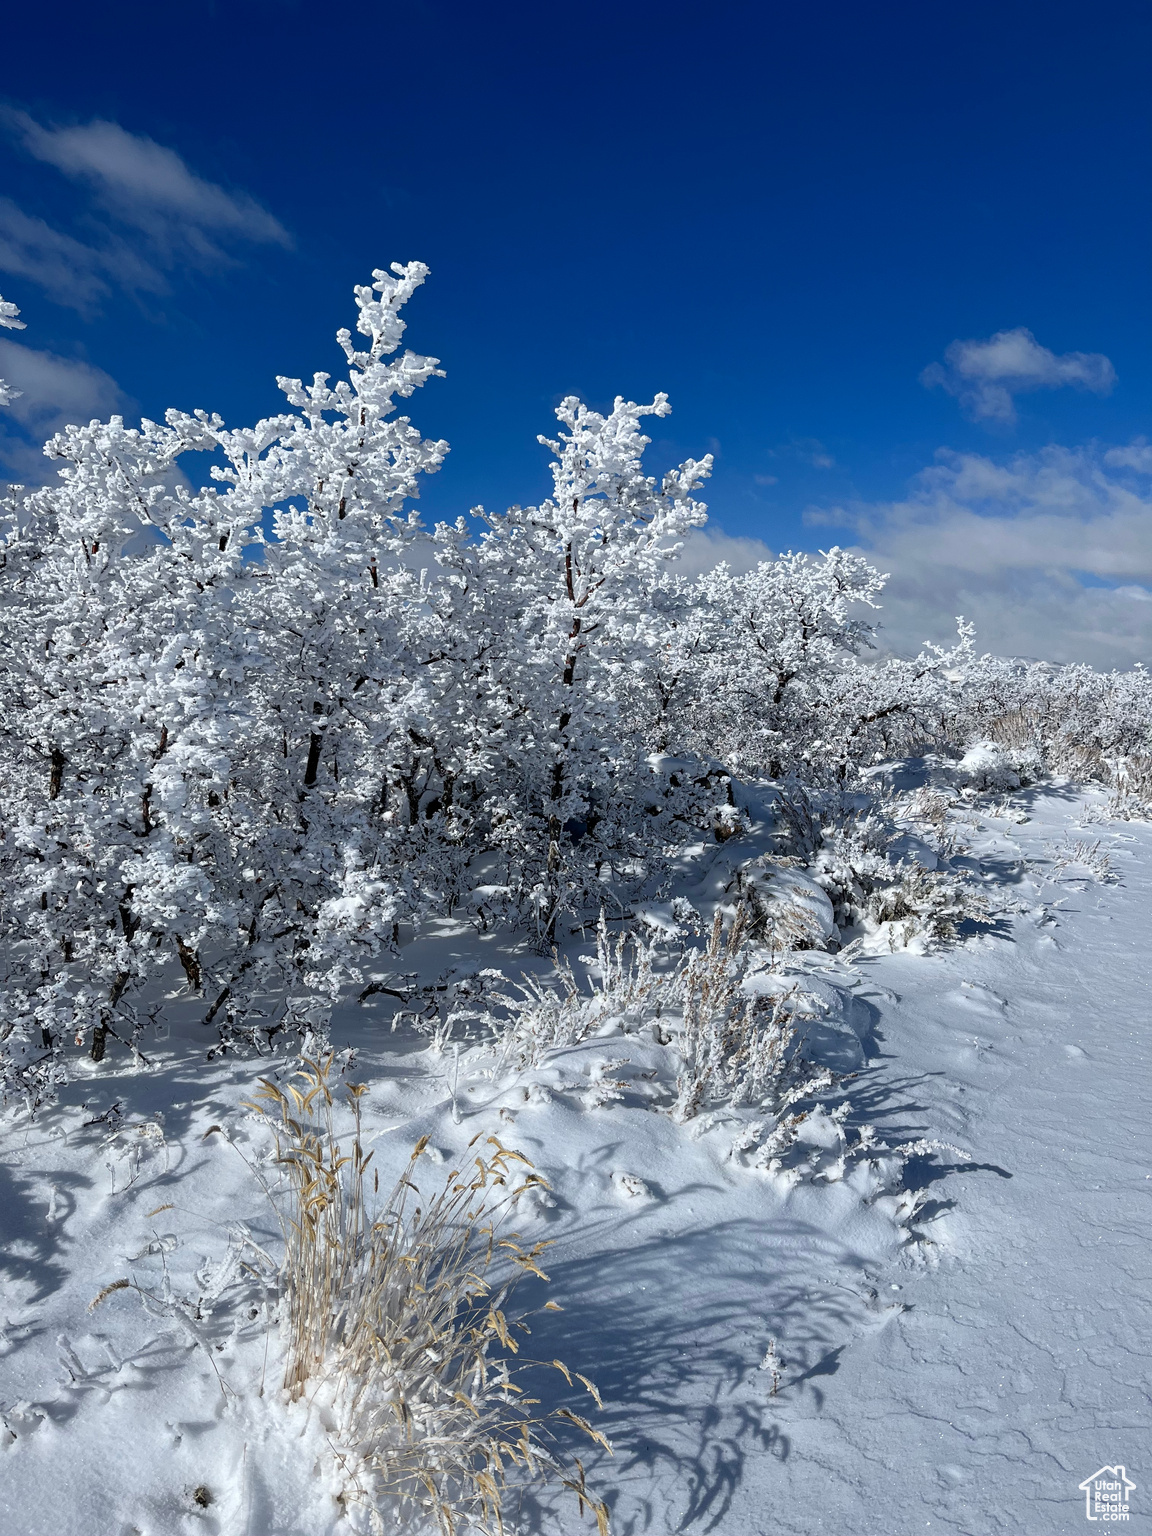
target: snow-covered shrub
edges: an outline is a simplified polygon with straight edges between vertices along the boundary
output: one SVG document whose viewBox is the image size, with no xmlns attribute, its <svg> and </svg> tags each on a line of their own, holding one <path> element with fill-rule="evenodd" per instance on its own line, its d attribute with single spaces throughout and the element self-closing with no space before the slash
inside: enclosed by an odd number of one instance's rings
<svg viewBox="0 0 1152 1536">
<path fill-rule="evenodd" d="M 1021 785 L 1032 784 L 1044 775 L 1047 769 L 1042 734 L 1033 715 L 1023 709 L 1016 709 L 991 721 L 987 734 L 989 740 L 1001 749 L 1010 768 L 1018 775 Z"/>
<path fill-rule="evenodd" d="M 329 1059 L 303 1062 L 300 1072 L 284 1088 L 264 1079 L 258 1096 L 275 1134 L 284 1187 L 279 1206 L 285 1249 L 281 1273 L 286 1338 L 285 1389 L 292 1400 L 306 1396 L 330 1417 L 349 1484 L 345 1497 L 369 1505 L 375 1530 L 384 1531 L 381 1506 L 397 1519 L 415 1514 L 447 1536 L 469 1527 L 492 1533 L 505 1530 L 506 1502 L 526 1482 L 556 1479 L 594 1513 L 602 1536 L 607 1536 L 607 1509 L 586 1489 L 582 1465 L 559 1447 L 556 1430 L 568 1422 L 609 1450 L 604 1434 L 566 1407 L 536 1416 L 538 1400 L 517 1383 L 537 1365 L 577 1377 L 600 1406 L 595 1386 L 557 1361 L 538 1363 L 520 1357 L 520 1342 L 531 1330 L 509 1307 L 516 1280 L 526 1272 L 546 1280 L 539 1264 L 546 1242 L 526 1249 L 500 1227 L 509 1207 L 524 1189 L 543 1184 L 525 1157 L 488 1137 L 467 1171 L 453 1170 L 426 1195 L 416 1185 L 427 1138 L 421 1140 L 391 1194 L 382 1201 L 361 1136 L 360 1085 L 350 1085 L 351 1135 L 342 1143 L 336 1128 Z"/>
<path fill-rule="evenodd" d="M 930 835 L 940 853 L 946 856 L 955 847 L 955 838 L 949 823 L 950 811 L 958 803 L 948 791 L 924 783 L 903 799 L 893 800 L 892 809 L 895 816 Z"/>
<path fill-rule="evenodd" d="M 547 984 L 530 975 L 508 992 L 491 997 L 489 1017 L 502 1062 L 518 1068 L 539 1065 L 548 1051 L 568 1048 L 610 1028 L 628 1034 L 660 1016 L 675 994 L 675 971 L 660 964 L 656 945 L 629 934 L 609 935 L 603 911 L 598 924 L 596 956 L 585 959 L 595 970 L 596 979 L 590 992 L 581 986 L 569 961 L 557 958 L 558 986 Z"/>
<path fill-rule="evenodd" d="M 1042 778 L 1045 772 L 1044 758 L 1040 747 L 1033 743 L 1008 749 L 1006 754 L 1010 766 L 1017 775 L 1022 786 L 1026 787 L 1034 784 Z"/>
<path fill-rule="evenodd" d="M 967 877 L 947 868 L 929 868 L 909 857 L 892 858 L 888 838 L 877 838 L 878 818 L 864 818 L 844 826 L 830 828 L 815 861 L 813 875 L 831 899 L 839 927 L 863 929 L 864 933 L 885 938 L 891 948 L 907 947 L 917 942 L 930 943 L 953 939 L 964 920 L 986 921 L 989 915 L 986 901 Z"/>
<path fill-rule="evenodd" d="M 818 559 L 793 552 L 760 564 L 746 575 L 734 576 L 724 564 L 700 577 L 690 590 L 674 585 L 668 589 L 677 622 L 674 640 L 653 668 L 659 681 L 654 693 L 644 678 L 645 698 L 660 708 L 660 731 L 698 753 L 704 751 L 721 758 L 734 773 L 776 778 L 814 761 L 813 745 L 823 733 L 829 693 L 837 693 L 839 675 L 860 651 L 871 646 L 871 629 L 854 612 L 859 606 L 874 607 L 884 579 L 861 558 L 834 548 Z"/>
<path fill-rule="evenodd" d="M 1152 751 L 1125 754 L 1107 760 L 1108 778 L 1112 791 L 1109 802 L 1109 812 L 1118 819 L 1137 820 L 1152 820 Z"/>
<path fill-rule="evenodd" d="M 216 1355 L 225 1347 L 207 1326 L 215 1319 L 226 1326 L 229 1343 L 239 1337 L 258 1338 L 274 1323 L 277 1285 L 277 1265 L 242 1221 L 229 1224 L 225 1252 L 218 1261 L 206 1258 L 191 1277 L 192 1285 L 185 1291 L 174 1286 L 166 1263 L 164 1244 L 155 1242 L 132 1262 L 156 1256 L 160 1261 L 160 1271 L 152 1285 L 136 1271 L 103 1286 L 87 1309 L 92 1313 L 119 1292 L 135 1294 L 148 1316 L 176 1322 L 188 1343 L 202 1350 L 215 1375 L 222 1381 Z M 84 1372 L 74 1372 L 80 1379 Z"/>
<path fill-rule="evenodd" d="M 1123 798 L 1122 778 L 1139 773 L 1138 765 L 1152 758 L 1152 676 L 1140 665 L 1127 672 L 1096 672 L 1083 665 L 1054 666 L 1042 663 L 1024 664 L 985 655 L 973 669 L 958 719 L 1001 746 L 1023 780 L 1034 779 L 1042 770 L 1080 781 L 1108 783 Z"/>
<path fill-rule="evenodd" d="M 674 978 L 680 1020 L 674 1027 L 674 1045 L 680 1060 L 673 1117 L 685 1122 L 707 1107 L 754 1105 L 780 1117 L 795 1100 L 831 1085 L 831 1075 L 814 1069 L 802 1059 L 797 1042 L 797 1020 L 813 1016 L 813 1002 L 794 984 L 767 991 L 748 988 L 754 952 L 747 944 L 745 909 L 739 911 L 725 933 L 722 913 L 717 913 L 705 949 L 687 953 Z"/>
<path fill-rule="evenodd" d="M 825 890 L 810 873 L 798 867 L 796 860 L 765 855 L 737 869 L 728 891 L 739 905 L 742 929 L 748 939 L 776 952 L 838 947 L 838 933 L 834 909 Z"/>
<path fill-rule="evenodd" d="M 1010 759 L 1009 753 L 995 741 L 977 741 L 969 747 L 957 766 L 957 780 L 961 786 L 982 792 L 1006 792 L 1020 788 L 1021 780 Z"/>
<path fill-rule="evenodd" d="M 988 904 L 967 875 L 946 863 L 954 847 L 947 831 L 948 796 L 929 789 L 903 802 L 882 802 L 880 798 L 807 789 L 794 783 L 779 800 L 779 822 L 783 843 L 804 867 L 807 878 L 825 894 L 838 929 L 856 929 L 895 948 L 945 941 L 955 937 L 962 922 L 988 920 Z M 912 822 L 927 821 L 936 836 L 936 852 L 908 834 L 896 817 Z"/>
<path fill-rule="evenodd" d="M 670 948 L 635 935 L 609 936 L 601 921 L 596 959 L 585 957 L 596 973 L 591 990 L 582 989 L 568 963 L 559 961 L 559 987 L 530 977 L 513 991 L 493 1000 L 499 1011 L 490 1020 L 498 1072 L 509 1066 L 518 1071 L 540 1067 L 552 1052 L 566 1051 L 598 1035 L 646 1033 L 669 1052 L 674 1087 L 667 1108 L 682 1122 L 707 1109 L 753 1105 L 777 1118 L 796 1100 L 830 1085 L 832 1077 L 808 1065 L 800 1051 L 798 1025 L 820 1012 L 817 1001 L 781 973 L 786 956 L 814 939 L 810 910 L 798 906 L 790 918 L 786 903 L 757 910 L 745 891 L 731 909 L 719 908 L 702 947 Z M 591 1103 L 604 1104 L 621 1098 L 620 1092 L 596 1093 L 594 1080 Z M 827 909 L 827 900 L 817 887 L 803 892 Z"/>
<path fill-rule="evenodd" d="M 948 870 L 929 870 L 915 863 L 902 862 L 891 866 L 895 878 L 888 883 L 878 885 L 866 896 L 863 912 L 865 929 L 883 936 L 889 948 L 894 949 L 941 942 L 956 938 L 963 922 L 987 923 L 990 913 L 986 898 L 967 878 Z"/>
<path fill-rule="evenodd" d="M 1047 850 L 1052 861 L 1052 878 L 1057 879 L 1070 869 L 1084 871 L 1092 878 L 1103 883 L 1110 883 L 1116 879 L 1109 853 L 1101 848 L 1100 840 L 1073 839 L 1067 834 L 1060 844 L 1050 845 Z"/>
</svg>

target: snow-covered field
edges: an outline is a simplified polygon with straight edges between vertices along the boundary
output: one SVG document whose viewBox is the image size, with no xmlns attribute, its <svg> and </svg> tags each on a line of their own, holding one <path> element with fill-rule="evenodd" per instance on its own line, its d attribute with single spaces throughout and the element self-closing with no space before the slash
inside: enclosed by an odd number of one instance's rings
<svg viewBox="0 0 1152 1536">
<path fill-rule="evenodd" d="M 549 1287 L 522 1288 L 521 1301 L 562 1307 L 533 1317 L 532 1352 L 587 1373 L 598 1385 L 615 1454 L 584 1457 L 617 1532 L 898 1536 L 918 1531 L 1053 1536 L 1087 1529 L 1080 1483 L 1102 1465 L 1123 1465 L 1134 1484 L 1130 1530 L 1149 1525 L 1149 1272 L 1146 1237 L 1152 1170 L 1147 1114 L 1152 1092 L 1145 957 L 1152 892 L 1152 825 L 1082 819 L 1105 795 L 1049 786 L 969 803 L 960 830 L 998 915 L 988 927 L 932 954 L 798 954 L 826 1013 L 809 1027 L 808 1054 L 842 1075 L 775 1172 L 728 1115 L 676 1121 L 666 1107 L 667 1050 L 656 1031 L 601 1034 L 521 1070 L 387 1029 L 388 1010 L 345 1009 L 333 1023 L 332 1045 L 356 1050 L 351 1076 L 370 1084 L 364 1114 L 378 1163 L 395 1176 L 423 1134 L 447 1168 L 480 1131 L 524 1152 L 549 1182 L 552 1195 L 521 1200 L 515 1224 L 530 1239 L 548 1238 Z M 131 1070 L 121 1052 L 70 1083 L 55 1108 L 3 1126 L 0 1275 L 0 1530 L 7 1536 L 336 1536 L 351 1529 L 320 1408 L 282 1402 L 280 1341 L 241 1235 L 274 1250 L 277 1223 L 250 1165 L 269 1152 L 267 1128 L 244 1104 L 262 1067 L 249 1057 L 205 1062 L 205 1032 L 191 1014 L 164 1039 L 141 1042 L 152 1066 Z M 405 957 L 432 977 L 452 960 L 516 971 L 542 965 L 462 926 L 440 925 Z M 755 851 L 754 834 L 704 851 L 684 885 L 705 914 L 709 870 Z M 538 1491 L 522 1507 L 526 1527 L 566 1533 L 595 1526 Z M 898 1158 L 875 1147 L 844 1156 L 865 1124 L 890 1148 L 931 1139 L 957 1148 Z M 104 1288 L 129 1277 L 154 1300 L 122 1287 L 90 1306 Z M 842 1131 L 829 1113 L 846 1098 L 853 1106 Z M 199 1318 L 164 1297 L 198 1300 Z"/>
</svg>

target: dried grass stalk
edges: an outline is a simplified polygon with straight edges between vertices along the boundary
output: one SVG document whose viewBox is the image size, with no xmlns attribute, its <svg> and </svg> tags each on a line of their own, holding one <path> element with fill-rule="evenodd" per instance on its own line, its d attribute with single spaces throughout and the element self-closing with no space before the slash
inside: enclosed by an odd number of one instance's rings
<svg viewBox="0 0 1152 1536">
<path fill-rule="evenodd" d="M 611 936 L 602 910 L 597 930 L 597 982 L 590 994 L 584 991 L 568 961 L 555 952 L 559 988 L 527 975 L 512 993 L 495 993 L 489 1002 L 504 1015 L 501 1023 L 491 1011 L 488 1016 L 501 1043 L 501 1064 L 521 1069 L 538 1065 L 551 1050 L 571 1048 L 599 1032 L 611 1019 L 617 1019 L 623 1032 L 636 1028 L 654 1014 L 660 1016 L 662 995 L 669 987 L 669 974 L 658 970 L 655 948 L 630 934 Z"/>
<path fill-rule="evenodd" d="M 518 1358 L 526 1322 L 509 1314 L 508 1302 L 516 1282 L 525 1272 L 547 1279 L 539 1264 L 546 1243 L 523 1248 L 514 1232 L 501 1236 L 501 1220 L 523 1187 L 545 1184 L 525 1157 L 488 1136 L 468 1171 L 455 1170 L 426 1198 L 415 1181 L 428 1138 L 420 1139 L 401 1178 L 382 1202 L 372 1152 L 364 1153 L 360 1106 L 364 1085 L 348 1085 L 353 1130 L 345 1152 L 335 1125 L 331 1058 L 304 1061 L 294 1084 L 261 1080 L 257 1106 L 273 1124 L 285 1181 L 283 1289 L 287 1332 L 286 1391 L 295 1400 L 306 1394 L 330 1414 L 350 1478 L 350 1493 L 369 1504 L 374 1528 L 382 1530 L 381 1509 L 390 1505 L 398 1517 L 418 1510 L 448 1536 L 462 1529 L 504 1533 L 509 1493 L 530 1481 L 556 1479 L 595 1515 L 601 1536 L 608 1532 L 607 1508 L 587 1490 L 582 1462 L 561 1452 L 555 1431 L 566 1420 L 610 1452 L 605 1436 L 568 1408 L 545 1411 L 516 1379 L 541 1364 L 577 1378 L 601 1407 L 594 1385 L 558 1361 L 540 1362 Z"/>
<path fill-rule="evenodd" d="M 745 941 L 749 908 L 743 903 L 725 934 L 722 913 L 717 912 L 706 949 L 686 956 L 676 977 L 683 1018 L 676 1042 L 683 1063 L 677 1077 L 674 1117 L 682 1122 L 694 1117 L 707 1102 L 718 1101 L 735 1105 L 768 1102 L 779 1112 L 804 1093 L 828 1086 L 830 1076 L 813 1072 L 796 1047 L 796 1019 L 805 1016 L 805 1000 L 794 986 L 772 997 L 751 995 L 743 988 L 750 955 Z"/>
</svg>

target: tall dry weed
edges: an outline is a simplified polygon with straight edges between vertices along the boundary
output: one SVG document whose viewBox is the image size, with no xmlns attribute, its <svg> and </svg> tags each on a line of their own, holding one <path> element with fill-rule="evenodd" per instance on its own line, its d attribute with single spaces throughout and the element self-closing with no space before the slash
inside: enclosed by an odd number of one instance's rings
<svg viewBox="0 0 1152 1536">
<path fill-rule="evenodd" d="M 750 955 L 747 943 L 748 907 L 742 903 L 725 933 L 722 913 L 717 911 L 706 948 L 686 955 L 674 977 L 682 1016 L 676 1042 L 681 1064 L 677 1077 L 673 1117 L 682 1122 L 694 1117 L 706 1104 L 717 1102 L 734 1105 L 770 1103 L 778 1113 L 797 1097 L 830 1085 L 830 1075 L 813 1070 L 797 1050 L 796 1020 L 808 1016 L 807 1001 L 794 985 L 772 996 L 750 994 L 745 987 Z"/>
<path fill-rule="evenodd" d="M 607 1439 L 586 1420 L 565 1407 L 547 1411 L 517 1378 L 542 1365 L 580 1381 L 600 1406 L 594 1385 L 560 1363 L 521 1360 L 519 1347 L 528 1325 L 507 1310 L 516 1281 L 526 1273 L 547 1279 L 539 1263 L 546 1243 L 523 1248 L 514 1233 L 500 1234 L 510 1205 L 525 1187 L 544 1184 L 525 1157 L 488 1136 L 467 1172 L 456 1168 L 427 1196 L 416 1182 L 428 1138 L 419 1140 L 399 1181 L 382 1201 L 372 1153 L 364 1150 L 361 1115 L 362 1084 L 347 1087 L 351 1136 L 338 1136 L 330 1057 L 303 1061 L 295 1083 L 261 1082 L 257 1106 L 271 1122 L 285 1181 L 280 1211 L 285 1247 L 282 1275 L 287 1345 L 284 1386 L 293 1400 L 307 1395 L 329 1423 L 349 1480 L 349 1496 L 367 1507 L 374 1530 L 383 1530 L 383 1512 L 423 1516 L 447 1536 L 466 1529 L 505 1533 L 511 1496 L 528 1482 L 556 1479 L 595 1515 L 601 1536 L 608 1532 L 607 1507 L 587 1490 L 582 1463 L 561 1450 L 556 1433 L 566 1421 L 610 1451 Z"/>
<path fill-rule="evenodd" d="M 500 1047 L 501 1064 L 519 1069 L 538 1066 L 549 1051 L 571 1047 L 594 1035 L 614 1018 L 626 1034 L 661 1013 L 661 998 L 671 990 L 670 973 L 659 970 L 655 947 L 632 934 L 610 935 L 602 911 L 597 930 L 597 981 L 591 992 L 583 990 L 568 960 L 555 954 L 559 988 L 527 975 L 511 991 L 492 998 L 504 1016 L 500 1023 L 490 1014 Z"/>
</svg>

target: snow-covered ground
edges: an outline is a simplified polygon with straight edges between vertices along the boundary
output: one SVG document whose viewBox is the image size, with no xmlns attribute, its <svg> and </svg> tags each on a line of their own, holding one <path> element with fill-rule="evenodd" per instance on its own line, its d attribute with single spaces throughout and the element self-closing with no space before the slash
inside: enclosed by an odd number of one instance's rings
<svg viewBox="0 0 1152 1536">
<path fill-rule="evenodd" d="M 841 1170 L 830 1121 L 815 1129 L 805 1178 L 766 1171 L 733 1147 L 733 1126 L 652 1112 L 663 1047 L 642 1037 L 596 1037 L 520 1075 L 485 1076 L 472 1056 L 435 1055 L 367 1011 L 341 1015 L 333 1043 L 355 1045 L 377 1160 L 395 1174 L 423 1133 L 448 1163 L 481 1130 L 526 1153 L 552 1184 L 552 1196 L 517 1213 L 521 1231 L 550 1239 L 548 1296 L 564 1309 L 534 1319 L 533 1352 L 585 1371 L 600 1387 L 615 1458 L 586 1458 L 618 1532 L 891 1536 L 920 1531 L 1055 1536 L 1088 1528 L 1079 1483 L 1103 1465 L 1123 1464 L 1135 1485 L 1129 1530 L 1151 1527 L 1148 1215 L 1152 1166 L 1147 937 L 1152 898 L 1152 826 L 1080 820 L 1105 797 L 1049 787 L 971 806 L 964 834 L 990 893 L 1017 906 L 986 931 L 931 955 L 810 956 L 831 1010 L 809 1045 L 848 1080 L 832 1093 L 891 1145 L 935 1138 L 964 1150 L 911 1158 L 900 1182 L 860 1157 Z M 204 1061 L 205 1031 L 189 1017 L 138 1071 L 111 1059 L 65 1090 L 59 1106 L 3 1129 L 0 1325 L 0 1529 L 4 1536 L 334 1536 L 349 1530 L 319 1416 L 279 1401 L 276 1340 L 255 1282 L 244 1289 L 236 1222 L 267 1247 L 276 1242 L 274 1218 L 247 1163 L 267 1148 L 265 1128 L 243 1105 L 259 1069 L 251 1060 Z M 435 954 L 517 969 L 495 941 L 442 930 Z M 166 1274 L 174 1294 L 202 1298 L 199 1319 L 120 1289 L 89 1310 L 101 1289 L 129 1276 L 162 1298 Z M 545 1501 L 527 1523 L 567 1533 L 581 1528 L 574 1509 Z M 1061 866 L 1060 850 L 1098 841 L 1112 867 Z"/>
</svg>

